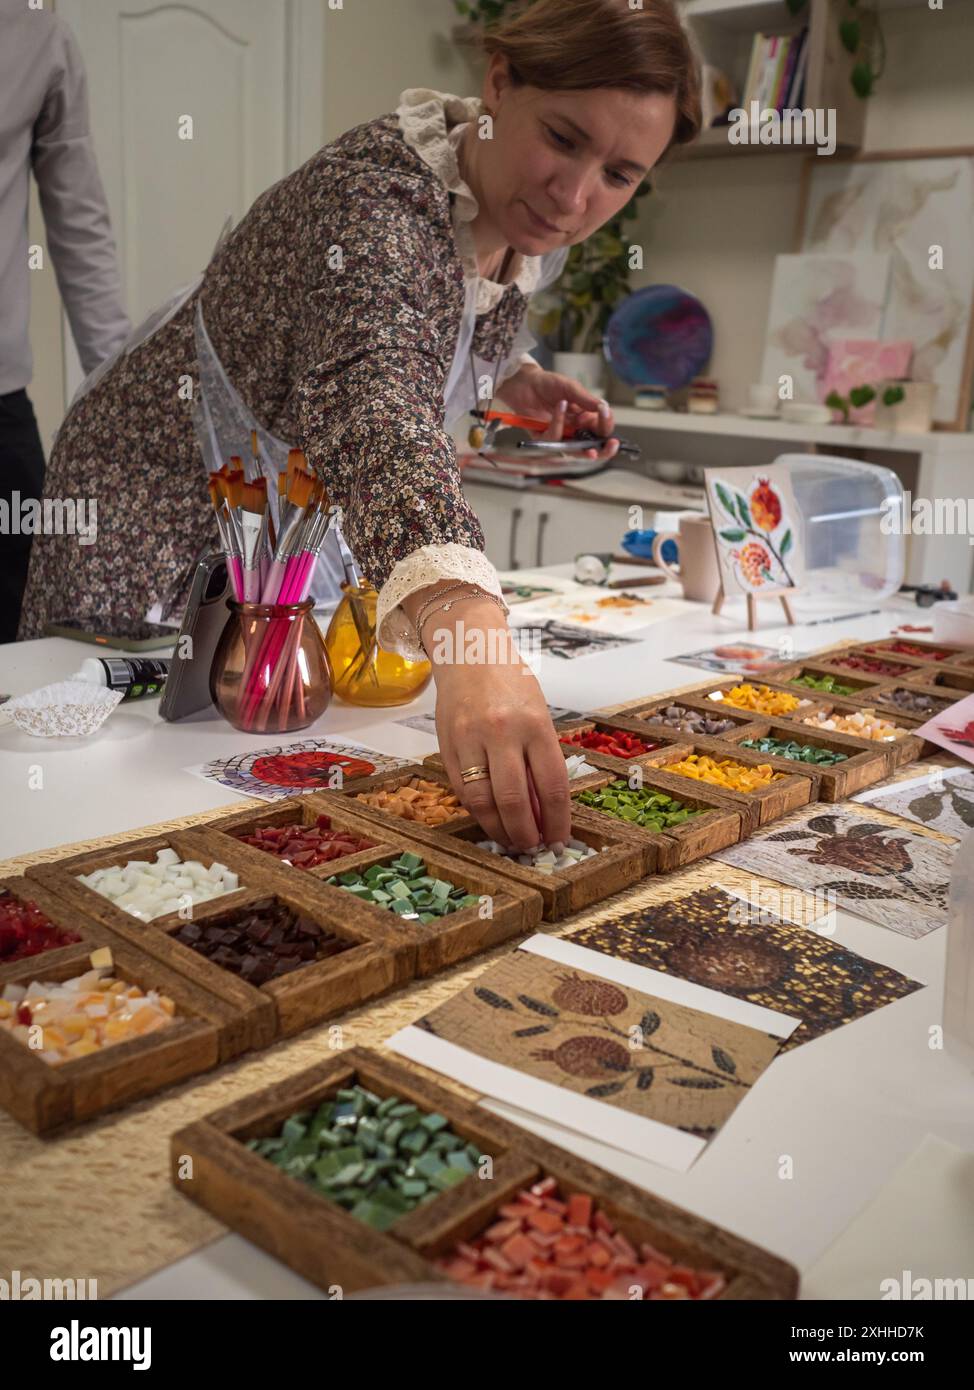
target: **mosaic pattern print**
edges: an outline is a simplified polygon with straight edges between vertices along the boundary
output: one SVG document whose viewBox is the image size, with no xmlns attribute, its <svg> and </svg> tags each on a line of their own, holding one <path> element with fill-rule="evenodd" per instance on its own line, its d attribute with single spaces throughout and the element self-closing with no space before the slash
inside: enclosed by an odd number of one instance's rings
<svg viewBox="0 0 974 1390">
<path fill-rule="evenodd" d="M 784 653 L 778 648 L 751 643 L 730 643 L 719 646 L 668 658 L 673 661 L 721 674 L 756 673 L 762 672 L 784 660 L 801 660 L 808 654 L 793 651 Z"/>
<path fill-rule="evenodd" d="M 865 793 L 851 799 L 865 802 L 959 839 L 974 827 L 974 771 L 966 768 L 946 769 L 936 768 L 920 781 L 912 781 L 883 788 L 876 794 Z"/>
<path fill-rule="evenodd" d="M 627 988 L 527 952 L 515 951 L 481 976 L 473 984 L 417 1024 L 442 1039 L 557 1086 L 707 1139 L 719 1130 L 778 1051 L 780 1038 Z"/>
<path fill-rule="evenodd" d="M 956 847 L 869 820 L 852 812 L 839 810 L 825 814 L 812 807 L 782 828 L 772 827 L 712 856 L 716 860 L 810 891 L 829 895 L 836 905 L 909 938 L 918 939 L 945 923 L 950 873 Z"/>
<path fill-rule="evenodd" d="M 784 1052 L 922 988 L 922 984 L 837 944 L 804 927 L 783 922 L 771 912 L 712 886 L 673 900 L 584 927 L 569 938 L 578 944 L 804 1020 L 780 1048 Z"/>
<path fill-rule="evenodd" d="M 234 791 L 268 800 L 283 798 L 307 791 L 339 789 L 342 781 L 404 766 L 407 761 L 376 753 L 360 745 L 313 739 L 308 739 L 275 747 L 271 746 L 226 758 L 215 759 L 189 771 L 216 781 Z M 341 779 L 337 778 L 336 769 L 341 769 Z"/>
<path fill-rule="evenodd" d="M 518 649 L 523 659 L 527 662 L 533 655 L 542 654 L 571 659 L 603 651 L 630 643 L 633 639 L 622 636 L 612 636 L 558 622 L 552 619 L 539 624 L 525 623 L 512 628 Z"/>
</svg>

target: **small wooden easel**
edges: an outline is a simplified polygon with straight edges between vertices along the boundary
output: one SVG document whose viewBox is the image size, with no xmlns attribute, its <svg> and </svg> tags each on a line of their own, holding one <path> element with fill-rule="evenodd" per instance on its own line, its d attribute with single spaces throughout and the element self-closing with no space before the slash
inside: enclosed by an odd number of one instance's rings
<svg viewBox="0 0 974 1390">
<path fill-rule="evenodd" d="M 798 592 L 797 586 L 787 588 L 770 588 L 756 593 L 752 592 L 746 595 L 748 621 L 747 625 L 749 632 L 758 628 L 758 615 L 757 604 L 759 599 L 776 598 L 780 601 L 788 624 L 795 625 L 795 620 L 788 598 Z M 727 596 L 721 581 L 712 609 L 714 615 L 719 614 Z"/>
</svg>

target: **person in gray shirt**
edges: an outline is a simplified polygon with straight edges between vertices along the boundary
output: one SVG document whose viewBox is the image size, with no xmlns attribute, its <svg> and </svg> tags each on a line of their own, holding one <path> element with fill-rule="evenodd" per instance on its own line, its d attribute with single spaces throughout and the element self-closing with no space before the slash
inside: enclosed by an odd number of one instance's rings
<svg viewBox="0 0 974 1390">
<path fill-rule="evenodd" d="M 34 413 L 27 391 L 34 369 L 29 336 L 30 276 L 45 271 L 31 268 L 32 255 L 28 239 L 29 180 L 32 171 L 37 182 L 51 260 L 85 374 L 118 349 L 131 330 L 124 308 L 115 244 L 90 132 L 85 72 L 78 44 L 65 22 L 46 9 L 33 7 L 27 0 L 0 0 L 0 526 L 0 642 L 15 640 L 33 537 L 20 534 L 14 520 L 22 500 L 42 497 L 45 462 Z"/>
</svg>

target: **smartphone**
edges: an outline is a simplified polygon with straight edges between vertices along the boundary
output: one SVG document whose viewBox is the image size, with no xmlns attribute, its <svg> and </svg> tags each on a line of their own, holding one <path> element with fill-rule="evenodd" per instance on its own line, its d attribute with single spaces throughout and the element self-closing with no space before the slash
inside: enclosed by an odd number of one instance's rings
<svg viewBox="0 0 974 1390">
<path fill-rule="evenodd" d="M 156 650 L 172 646 L 176 639 L 177 627 L 136 620 L 129 623 L 119 620 L 113 622 L 114 630 L 110 633 L 103 631 L 94 620 L 63 618 L 56 622 L 48 622 L 44 627 L 44 635 L 64 637 L 116 649 L 135 652 Z"/>
<path fill-rule="evenodd" d="M 201 556 L 194 573 L 191 591 L 175 643 L 172 665 L 160 705 L 160 716 L 173 723 L 212 705 L 209 685 L 210 670 L 217 645 L 229 617 L 226 601 L 230 594 L 229 577 L 224 553 L 214 551 Z"/>
</svg>

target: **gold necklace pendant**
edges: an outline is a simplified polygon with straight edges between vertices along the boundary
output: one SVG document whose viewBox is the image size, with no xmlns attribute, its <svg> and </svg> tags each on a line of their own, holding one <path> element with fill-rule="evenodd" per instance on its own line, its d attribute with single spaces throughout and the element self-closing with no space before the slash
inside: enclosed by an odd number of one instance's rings
<svg viewBox="0 0 974 1390">
<path fill-rule="evenodd" d="M 485 428 L 481 425 L 476 425 L 471 427 L 468 434 L 468 443 L 472 448 L 479 449 L 483 446 L 486 435 Z"/>
</svg>

